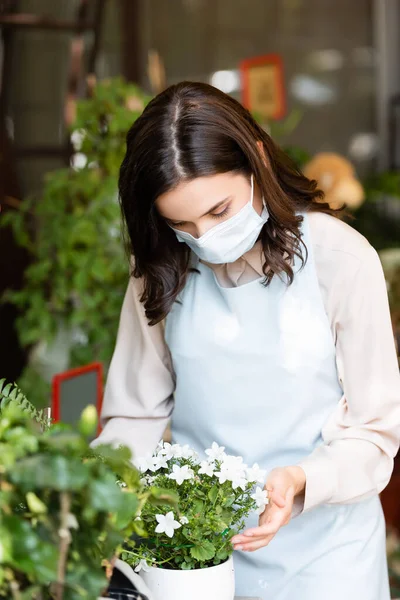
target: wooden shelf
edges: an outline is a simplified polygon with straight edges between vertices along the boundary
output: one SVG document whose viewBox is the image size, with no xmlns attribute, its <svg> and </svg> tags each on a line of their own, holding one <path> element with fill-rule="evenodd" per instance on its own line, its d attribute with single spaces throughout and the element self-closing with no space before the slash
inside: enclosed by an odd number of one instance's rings
<svg viewBox="0 0 400 600">
<path fill-rule="evenodd" d="M 81 22 L 55 19 L 50 17 L 34 15 L 35 14 L 20 13 L 16 14 L 0 15 L 0 26 L 5 27 L 13 27 L 29 29 L 37 29 L 55 31 L 53 30 L 64 31 L 78 31 L 93 30 L 95 26 L 94 23 L 86 21 Z"/>
</svg>

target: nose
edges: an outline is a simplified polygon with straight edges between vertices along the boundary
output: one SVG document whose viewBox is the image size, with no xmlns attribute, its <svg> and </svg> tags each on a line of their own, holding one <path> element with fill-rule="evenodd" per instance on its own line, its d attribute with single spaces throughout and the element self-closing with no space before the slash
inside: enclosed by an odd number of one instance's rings
<svg viewBox="0 0 400 600">
<path fill-rule="evenodd" d="M 210 228 L 209 226 L 205 225 L 197 225 L 194 230 L 195 232 L 194 237 L 199 238 L 207 232 Z"/>
</svg>

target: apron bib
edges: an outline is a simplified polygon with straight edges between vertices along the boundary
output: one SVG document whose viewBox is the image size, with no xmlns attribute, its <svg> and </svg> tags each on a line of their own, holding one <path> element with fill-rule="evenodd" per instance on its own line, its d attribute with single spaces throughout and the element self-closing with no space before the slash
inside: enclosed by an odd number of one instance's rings
<svg viewBox="0 0 400 600">
<path fill-rule="evenodd" d="M 187 444 L 201 452 L 215 442 L 226 447 L 228 453 L 241 456 L 249 466 L 255 462 L 268 471 L 276 467 L 296 464 L 322 443 L 321 430 L 343 395 L 336 368 L 335 346 L 323 304 L 312 254 L 308 222 L 305 215 L 302 227 L 303 240 L 308 250 L 308 260 L 302 269 L 299 258 L 294 261 L 295 278 L 291 287 L 276 276 L 268 287 L 262 285 L 263 278 L 235 288 L 220 287 L 213 271 L 202 263 L 197 264 L 198 273 L 191 273 L 185 287 L 166 320 L 165 338 L 171 353 L 176 379 L 175 406 L 172 418 L 172 435 L 175 442 Z M 235 552 L 236 594 L 271 600 L 390 600 L 385 553 L 385 525 L 379 497 L 373 498 L 353 505 L 323 505 L 297 517 L 279 531 L 268 547 L 252 553 Z M 247 521 L 247 527 L 257 525 L 258 518 L 255 514 Z"/>
</svg>

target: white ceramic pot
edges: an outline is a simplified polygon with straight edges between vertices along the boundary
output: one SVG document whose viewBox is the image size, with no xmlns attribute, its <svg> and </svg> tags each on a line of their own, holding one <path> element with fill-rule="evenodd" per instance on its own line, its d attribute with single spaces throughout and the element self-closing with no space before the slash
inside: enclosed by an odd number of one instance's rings
<svg viewBox="0 0 400 600">
<path fill-rule="evenodd" d="M 142 578 L 125 562 L 119 559 L 115 560 L 115 566 L 126 578 L 132 582 L 138 592 L 144 595 L 149 600 L 155 600 L 150 590 L 146 585 Z M 101 597 L 97 600 L 107 600 L 107 597 Z"/>
<path fill-rule="evenodd" d="M 152 567 L 148 572 L 142 571 L 141 575 L 151 593 L 154 600 L 205 600 L 234 600 L 235 585 L 233 560 L 231 556 L 227 561 L 219 565 L 203 569 L 187 570 L 174 570 Z"/>
</svg>

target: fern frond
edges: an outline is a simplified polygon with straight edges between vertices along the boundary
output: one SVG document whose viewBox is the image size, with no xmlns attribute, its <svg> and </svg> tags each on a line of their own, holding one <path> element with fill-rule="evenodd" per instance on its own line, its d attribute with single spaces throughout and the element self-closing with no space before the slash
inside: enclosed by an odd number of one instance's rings
<svg viewBox="0 0 400 600">
<path fill-rule="evenodd" d="M 19 407 L 22 411 L 26 413 L 44 429 L 48 429 L 49 423 L 44 411 L 36 409 L 23 393 L 16 383 L 6 383 L 6 379 L 0 379 L 0 415 L 6 406 L 14 405 Z"/>
</svg>

